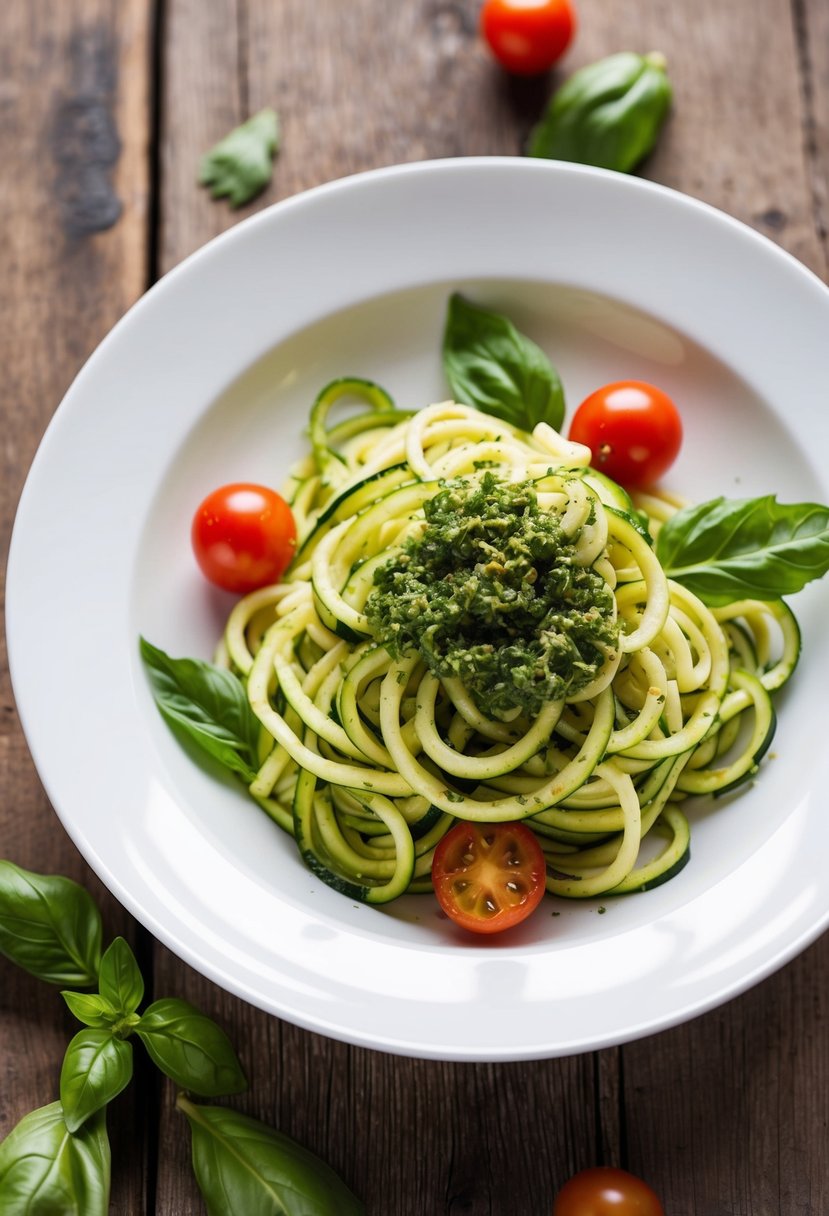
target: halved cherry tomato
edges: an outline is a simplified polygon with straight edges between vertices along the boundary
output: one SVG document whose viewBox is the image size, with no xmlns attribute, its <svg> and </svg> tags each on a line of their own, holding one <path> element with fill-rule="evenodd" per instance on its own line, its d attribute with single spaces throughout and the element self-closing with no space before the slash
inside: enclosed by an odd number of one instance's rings
<svg viewBox="0 0 829 1216">
<path fill-rule="evenodd" d="M 663 1207 L 655 1192 L 642 1180 L 622 1169 L 610 1167 L 594 1167 L 580 1172 L 571 1178 L 560 1191 L 554 1202 L 553 1216 L 664 1216 Z"/>
<path fill-rule="evenodd" d="M 561 57 L 573 38 L 576 26 L 576 14 L 571 0 L 485 0 L 481 12 L 480 24 L 482 33 L 496 58 L 506 70 L 517 74 L 532 75 L 546 71 Z"/>
<path fill-rule="evenodd" d="M 489 934 L 508 929 L 526 919 L 541 901 L 545 890 L 545 860 L 541 848 L 531 830 L 521 823 L 509 822 L 494 824 L 459 822 L 448 831 L 436 848 L 432 866 L 433 885 L 441 909 L 458 925 L 473 932 Z"/>
<path fill-rule="evenodd" d="M 283 498 L 270 488 L 248 483 L 234 483 L 216 489 L 204 499 L 194 515 L 191 531 L 192 546 L 197 561 L 207 580 L 224 589 L 240 595 L 279 581 L 293 557 L 296 546 L 296 525 L 290 508 Z"/>
<path fill-rule="evenodd" d="M 645 382 L 632 380 L 611 383 L 590 394 L 577 409 L 569 428 L 569 439 L 589 446 L 593 454 L 592 466 L 625 487 L 641 487 L 653 484 L 669 469 L 679 453 L 683 434 L 680 416 L 675 404 L 662 390 Z"/>
</svg>

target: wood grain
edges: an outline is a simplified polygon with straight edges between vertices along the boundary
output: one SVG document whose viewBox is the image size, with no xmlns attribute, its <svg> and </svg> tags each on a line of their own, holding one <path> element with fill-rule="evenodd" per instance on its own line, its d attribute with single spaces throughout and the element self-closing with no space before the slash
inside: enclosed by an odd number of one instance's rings
<svg viewBox="0 0 829 1216">
<path fill-rule="evenodd" d="M 825 937 L 785 970 L 734 1002 L 689 1024 L 624 1049 L 625 1110 L 631 1168 L 647 1176 L 663 1198 L 666 1210 L 679 1216 L 715 1212 L 720 1216 L 742 1216 L 778 1212 L 791 1216 L 804 1216 L 829 1210 L 829 1153 L 826 1132 L 829 1122 L 829 1092 L 818 1079 L 826 1076 L 829 1057 L 826 1031 L 828 1010 L 825 977 L 829 959 L 829 941 Z"/>
<path fill-rule="evenodd" d="M 161 54 L 160 175 L 157 273 L 162 274 L 214 236 L 230 227 L 248 211 L 233 212 L 226 205 L 213 202 L 208 192 L 196 186 L 200 156 L 246 117 L 240 82 L 239 11 L 243 0 L 172 0 L 160 7 L 162 50 Z"/>
<path fill-rule="evenodd" d="M 148 119 L 146 58 L 150 7 L 143 0 L 57 5 L 26 0 L 6 0 L 0 49 L 0 204 L 3 220 L 0 250 L 0 409 L 3 421 L 0 488 L 3 569 L 15 507 L 31 458 L 54 409 L 85 358 L 145 287 Z M 103 909 L 107 934 L 137 938 L 129 919 L 81 860 L 52 811 L 36 778 L 13 706 L 4 641 L 0 677 L 0 853 L 29 869 L 69 874 L 88 885 Z M 21 973 L 0 958 L 0 1137 L 31 1109 L 55 1100 L 63 1048 L 77 1028 L 56 991 Z M 144 1213 L 146 1163 L 149 1157 L 142 1084 L 117 1101 L 110 1124 L 116 1167 L 113 1201 L 119 1213 Z"/>
<path fill-rule="evenodd" d="M 801 88 L 804 117 L 803 139 L 810 175 L 811 197 L 814 225 L 823 253 L 823 263 L 818 269 L 825 279 L 829 279 L 829 5 L 823 0 L 793 0 L 793 16 L 798 44 Z"/>
</svg>

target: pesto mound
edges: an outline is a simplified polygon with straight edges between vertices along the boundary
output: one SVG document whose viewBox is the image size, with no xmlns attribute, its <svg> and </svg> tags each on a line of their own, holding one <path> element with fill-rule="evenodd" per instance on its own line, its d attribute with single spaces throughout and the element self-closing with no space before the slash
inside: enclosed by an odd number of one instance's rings
<svg viewBox="0 0 829 1216">
<path fill-rule="evenodd" d="M 540 510 L 533 482 L 507 483 L 488 471 L 479 482 L 460 478 L 449 481 L 424 506 L 426 529 L 376 572 L 365 610 L 375 638 L 396 658 L 415 649 L 436 677 L 461 679 L 480 709 L 489 715 L 536 714 L 547 702 L 575 694 L 594 679 L 618 641 L 613 593 L 596 570 L 576 564 L 576 549 L 563 533 L 557 515 Z"/>
</svg>

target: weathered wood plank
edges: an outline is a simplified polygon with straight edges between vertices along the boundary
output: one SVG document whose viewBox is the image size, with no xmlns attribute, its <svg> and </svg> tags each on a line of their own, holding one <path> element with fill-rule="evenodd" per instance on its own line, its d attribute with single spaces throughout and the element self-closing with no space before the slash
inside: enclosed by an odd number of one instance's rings
<svg viewBox="0 0 829 1216">
<path fill-rule="evenodd" d="M 791 0 L 799 51 L 801 86 L 805 116 L 804 133 L 805 150 L 810 172 L 814 221 L 823 251 L 823 265 L 820 269 L 825 278 L 829 280 L 829 7 L 824 0 Z"/>
<path fill-rule="evenodd" d="M 829 940 L 824 938 L 784 970 L 744 996 L 694 1022 L 624 1049 L 625 1111 L 630 1168 L 645 1175 L 660 1192 L 667 1212 L 681 1216 L 715 1212 L 720 1216 L 745 1216 L 776 1212 L 802 1216 L 829 1210 L 829 1047 L 826 1031 L 828 1013 L 825 977 L 829 966 Z"/>
<path fill-rule="evenodd" d="M 245 0 L 211 0 L 210 5 L 197 0 L 173 0 L 163 6 L 161 71 L 162 91 L 160 122 L 160 174 L 162 187 L 158 239 L 158 273 L 164 273 L 201 245 L 236 222 L 248 209 L 235 213 L 222 203 L 217 205 L 206 191 L 196 185 L 200 156 L 247 116 L 240 78 L 240 9 Z"/>
<path fill-rule="evenodd" d="M 81 363 L 145 287 L 148 117 L 146 68 L 150 11 L 148 0 L 99 0 L 63 5 L 7 0 L 0 16 L 0 209 L 4 218 L 0 246 L 0 367 L 0 408 L 3 420 L 0 483 L 0 547 L 5 558 L 14 511 L 25 475 L 46 424 Z M 127 916 L 85 866 L 51 810 L 36 778 L 13 706 L 4 642 L 0 662 L 0 853 L 30 869 L 70 874 L 88 885 L 103 907 L 107 933 L 135 937 Z M 57 993 L 0 960 L 0 1137 L 31 1108 L 55 1100 L 63 1049 L 77 1027 Z M 119 1213 L 145 1212 L 146 1120 L 140 1085 L 118 1100 L 110 1124 L 115 1166 L 113 1202 Z"/>
</svg>

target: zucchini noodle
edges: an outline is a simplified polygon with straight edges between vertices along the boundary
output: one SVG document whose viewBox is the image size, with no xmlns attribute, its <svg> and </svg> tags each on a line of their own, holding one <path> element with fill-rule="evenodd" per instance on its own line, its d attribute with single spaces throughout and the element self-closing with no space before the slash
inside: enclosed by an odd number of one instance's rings
<svg viewBox="0 0 829 1216">
<path fill-rule="evenodd" d="M 312 453 L 293 469 L 287 491 L 298 527 L 298 550 L 283 583 L 251 593 L 232 609 L 216 658 L 244 681 L 251 707 L 261 723 L 260 766 L 249 792 L 283 829 L 294 834 L 307 865 L 323 880 L 353 898 L 379 905 L 408 892 L 428 891 L 434 847 L 458 818 L 487 823 L 522 819 L 535 833 L 546 857 L 548 891 L 570 899 L 647 890 L 676 874 L 689 859 L 689 826 L 682 804 L 691 795 L 723 794 L 753 776 L 774 732 L 771 695 L 792 673 L 800 647 L 796 621 L 783 602 L 744 601 L 714 610 L 666 575 L 655 555 L 652 540 L 682 500 L 652 493 L 634 497 L 589 467 L 590 452 L 541 424 L 531 435 L 464 405 L 444 401 L 411 414 L 397 410 L 381 388 L 345 379 L 323 390 L 311 416 Z M 531 712 L 520 706 L 495 711 L 461 673 L 440 674 L 424 651 L 386 644 L 378 632 L 370 601 L 383 571 L 425 533 L 427 506 L 445 486 L 480 488 L 487 476 L 508 487 L 531 486 L 539 511 L 555 520 L 575 564 L 606 591 L 615 643 L 599 643 L 594 669 Z M 333 427 L 326 422 L 331 405 L 347 394 L 368 408 Z"/>
</svg>

